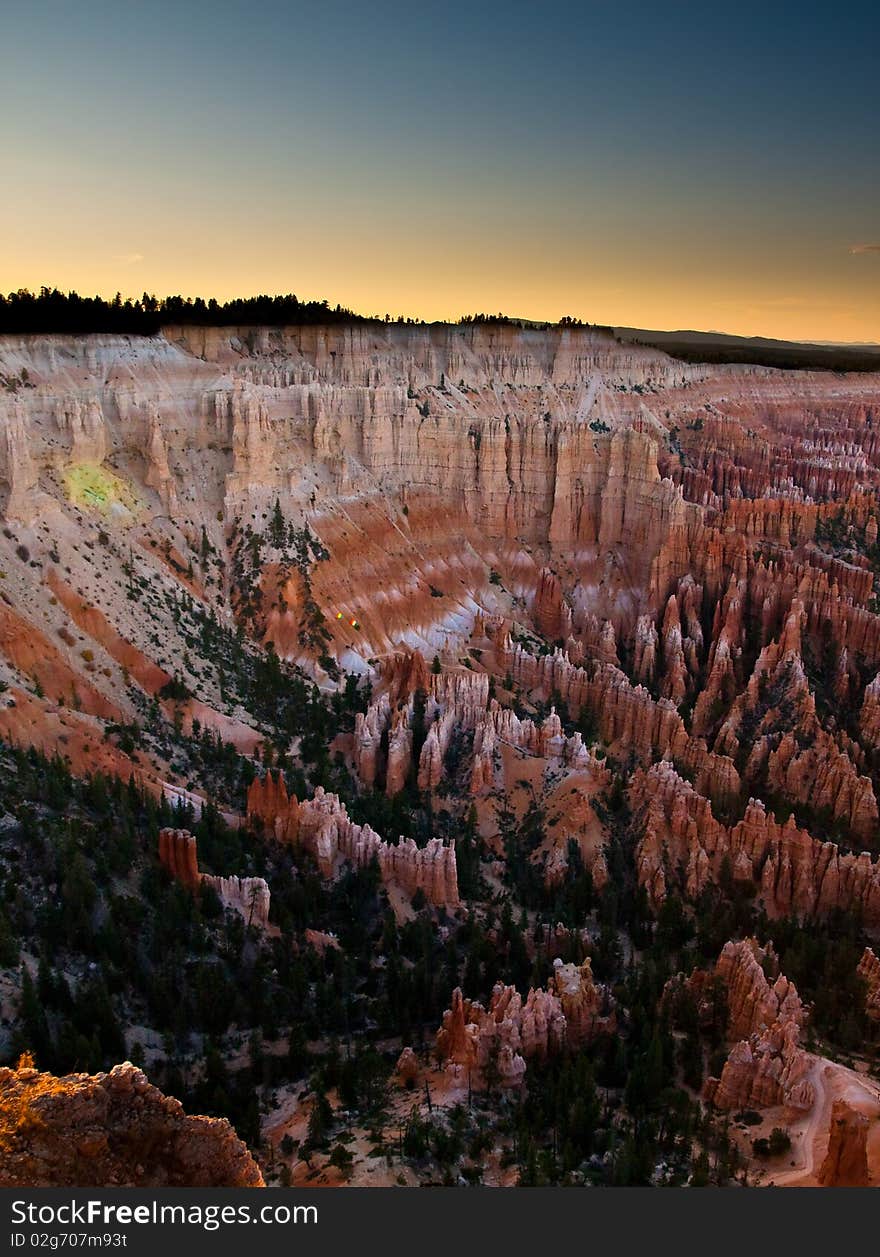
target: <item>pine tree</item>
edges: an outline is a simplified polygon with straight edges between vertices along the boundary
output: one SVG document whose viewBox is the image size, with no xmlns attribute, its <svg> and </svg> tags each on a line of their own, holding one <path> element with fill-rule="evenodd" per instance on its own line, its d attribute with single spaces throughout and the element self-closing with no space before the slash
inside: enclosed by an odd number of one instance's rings
<svg viewBox="0 0 880 1257">
<path fill-rule="evenodd" d="M 284 550 L 287 536 L 287 528 L 280 504 L 280 499 L 276 497 L 272 518 L 269 527 L 269 535 L 271 544 L 275 549 Z"/>
</svg>

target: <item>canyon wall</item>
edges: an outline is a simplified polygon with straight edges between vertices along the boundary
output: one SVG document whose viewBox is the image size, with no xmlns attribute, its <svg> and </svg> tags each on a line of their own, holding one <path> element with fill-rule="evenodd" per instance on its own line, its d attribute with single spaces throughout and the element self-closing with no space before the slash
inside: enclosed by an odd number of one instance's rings
<svg viewBox="0 0 880 1257">
<path fill-rule="evenodd" d="M 161 337 L 5 337 L 0 344 L 0 370 L 15 384 L 0 396 L 0 493 L 7 518 L 32 525 L 48 511 L 59 484 L 81 465 L 100 465 L 118 477 L 117 495 L 124 510 L 170 517 L 181 530 L 206 528 L 213 543 L 232 518 L 255 521 L 277 498 L 311 521 L 332 552 L 357 542 L 386 573 L 425 529 L 438 541 L 437 570 L 453 577 L 467 568 L 471 548 L 547 608 L 540 623 L 562 637 L 568 624 L 550 573 L 528 551 L 558 554 L 594 610 L 633 625 L 640 600 L 658 609 L 697 553 L 693 535 L 721 501 L 778 494 L 779 503 L 730 502 L 735 533 L 793 541 L 808 537 L 815 522 L 799 530 L 790 525 L 806 492 L 843 497 L 870 482 L 876 452 L 869 428 L 880 390 L 877 376 L 850 377 L 687 365 L 649 348 L 619 343 L 601 330 L 373 325 L 320 328 L 167 328 Z M 429 605 L 427 573 L 410 588 L 399 576 L 386 588 L 406 604 L 410 625 L 453 609 Z M 356 573 L 348 572 L 346 607 L 381 644 L 381 626 L 357 616 L 356 602 L 366 594 Z M 794 424 L 798 412 L 801 430 L 780 454 L 772 446 L 773 428 Z M 699 471 L 713 487 L 695 495 L 673 450 L 686 449 L 691 481 Z M 829 480 L 833 460 L 844 460 L 848 480 Z M 464 528 L 465 548 L 446 543 Z M 747 479 L 746 468 L 757 461 L 762 473 Z M 751 423 L 757 439 L 743 440 Z"/>
</svg>

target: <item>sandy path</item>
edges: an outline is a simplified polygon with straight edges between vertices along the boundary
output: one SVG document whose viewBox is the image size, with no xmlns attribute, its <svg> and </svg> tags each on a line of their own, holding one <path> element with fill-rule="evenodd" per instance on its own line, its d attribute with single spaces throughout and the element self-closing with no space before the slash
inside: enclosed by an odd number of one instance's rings
<svg viewBox="0 0 880 1257">
<path fill-rule="evenodd" d="M 880 1116 L 880 1084 L 876 1079 L 820 1057 L 815 1062 L 808 1076 L 816 1091 L 816 1101 L 804 1119 L 792 1127 L 792 1135 L 800 1134 L 799 1147 L 801 1164 L 768 1177 L 766 1184 L 780 1186 L 818 1186 L 817 1174 L 827 1151 L 832 1107 L 835 1100 L 843 1099 L 852 1107 L 877 1121 Z M 869 1144 L 869 1168 L 874 1183 L 880 1182 L 880 1165 L 874 1151 L 878 1141 L 873 1137 Z"/>
<path fill-rule="evenodd" d="M 829 1063 L 823 1058 L 817 1058 L 808 1076 L 815 1089 L 816 1099 L 807 1116 L 792 1128 L 792 1134 L 800 1133 L 799 1153 L 803 1159 L 801 1164 L 768 1178 L 768 1185 L 784 1186 L 807 1185 L 803 1180 L 809 1178 L 812 1186 L 816 1184 L 813 1176 L 816 1159 L 816 1140 L 828 1131 L 832 1101 L 829 1088 L 825 1084 L 825 1074 Z"/>
</svg>

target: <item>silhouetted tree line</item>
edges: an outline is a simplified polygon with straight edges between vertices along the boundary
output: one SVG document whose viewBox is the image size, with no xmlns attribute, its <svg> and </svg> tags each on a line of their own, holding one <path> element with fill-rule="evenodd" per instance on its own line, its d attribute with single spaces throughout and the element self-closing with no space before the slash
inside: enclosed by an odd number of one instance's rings
<svg viewBox="0 0 880 1257">
<path fill-rule="evenodd" d="M 740 364 L 756 365 L 785 370 L 826 370 L 838 372 L 876 372 L 880 367 L 880 354 L 874 349 L 862 349 L 858 347 L 785 344 L 779 346 L 758 344 L 732 345 L 720 339 L 716 344 L 702 340 L 696 343 L 665 339 L 652 341 L 650 334 L 634 342 L 659 349 L 673 358 L 689 363 L 721 365 Z"/>
<path fill-rule="evenodd" d="M 479 313 L 462 315 L 459 319 L 459 325 L 489 325 L 521 327 L 525 324 L 523 320 L 507 316 L 500 312 L 496 314 Z"/>
<path fill-rule="evenodd" d="M 542 322 L 508 316 L 500 312 L 498 313 L 485 313 L 463 314 L 458 321 L 460 325 L 507 326 L 517 327 L 548 328 L 555 326 L 552 322 Z M 565 315 L 560 318 L 555 325 L 559 327 L 590 327 L 589 323 L 570 315 Z"/>
<path fill-rule="evenodd" d="M 63 333 L 78 334 L 99 332 L 145 336 L 157 334 L 162 325 L 175 324 L 213 326 L 365 323 L 372 321 L 340 305 L 331 307 L 327 301 L 301 301 L 293 294 L 232 299 L 222 303 L 213 298 L 170 296 L 161 298 L 145 293 L 138 299 L 123 299 L 119 292 L 111 301 L 44 287 L 36 294 L 24 289 L 0 297 L 0 333 L 29 334 Z"/>
<path fill-rule="evenodd" d="M 419 324 L 423 319 L 359 314 L 339 304 L 332 306 L 325 300 L 301 301 L 293 294 L 236 298 L 220 303 L 214 298 L 167 296 L 163 298 L 144 292 L 140 298 L 123 298 L 119 291 L 112 300 L 42 286 L 37 294 L 23 288 L 0 297 L 0 334 L 67 334 L 106 333 L 143 336 L 156 335 L 163 325 L 248 326 L 320 325 L 354 323 Z M 461 315 L 459 325 L 501 326 L 542 328 L 591 326 L 572 316 L 563 316 L 556 324 L 535 322 L 498 314 L 477 313 Z"/>
</svg>

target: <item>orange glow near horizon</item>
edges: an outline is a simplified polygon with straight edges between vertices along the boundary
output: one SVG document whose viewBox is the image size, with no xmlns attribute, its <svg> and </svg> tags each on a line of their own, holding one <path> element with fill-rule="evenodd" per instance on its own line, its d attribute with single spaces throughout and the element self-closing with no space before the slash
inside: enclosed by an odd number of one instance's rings
<svg viewBox="0 0 880 1257">
<path fill-rule="evenodd" d="M 276 268 L 235 263 L 222 269 L 195 265 L 191 259 L 152 265 L 145 256 L 121 265 L 115 259 L 68 262 L 59 257 L 55 265 L 8 256 L 0 245 L 0 273 L 4 292 L 46 285 L 87 295 L 138 297 L 143 293 L 228 298 L 294 292 L 303 300 L 323 299 L 349 307 L 360 314 L 455 322 L 462 314 L 502 312 L 513 317 L 554 322 L 565 314 L 593 323 L 661 330 L 685 329 L 790 340 L 880 343 L 880 256 L 859 256 L 860 268 L 877 276 L 847 275 L 848 283 L 828 282 L 808 290 L 796 286 L 781 295 L 769 280 L 753 282 L 746 275 L 695 275 L 686 281 L 659 272 L 649 277 L 624 264 L 616 271 L 610 262 L 593 266 L 572 260 L 568 277 L 559 274 L 560 266 L 543 266 L 538 258 L 529 270 L 500 266 L 494 274 L 476 257 L 471 268 L 464 262 L 451 273 L 431 277 L 408 269 L 404 258 L 395 269 L 386 262 L 375 269 L 352 258 L 344 265 L 316 266 L 313 261 Z"/>
<path fill-rule="evenodd" d="M 246 198 L 205 213 L 196 225 L 190 204 L 173 206 L 161 222 L 137 203 L 103 209 L 82 198 L 68 209 L 48 198 L 38 201 L 23 230 L 20 216 L 13 225 L 10 202 L 0 203 L 0 286 L 6 291 L 45 284 L 86 294 L 137 296 L 144 292 L 218 298 L 294 292 L 302 299 L 325 299 L 368 315 L 448 320 L 479 311 L 552 322 L 567 314 L 588 322 L 664 330 L 687 329 L 798 340 L 880 342 L 880 252 L 852 252 L 849 242 L 773 241 L 768 250 L 757 247 L 758 230 L 728 237 L 720 254 L 698 221 L 639 232 L 636 218 L 615 223 L 610 212 L 585 223 L 548 207 L 541 222 L 492 224 L 467 216 L 427 220 L 402 209 L 363 205 L 350 219 L 339 207 L 322 214 L 319 204 L 293 226 L 284 213 L 253 210 Z"/>
</svg>

